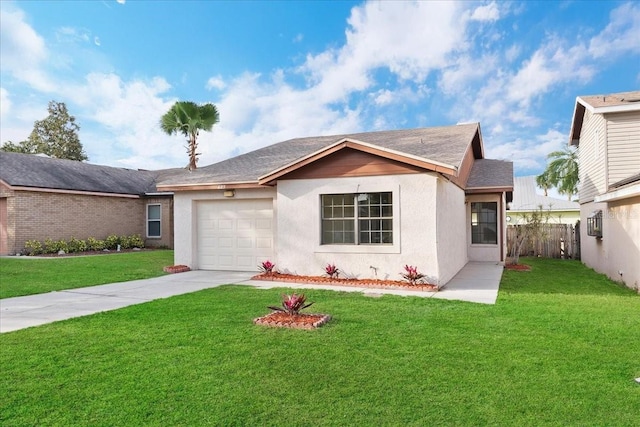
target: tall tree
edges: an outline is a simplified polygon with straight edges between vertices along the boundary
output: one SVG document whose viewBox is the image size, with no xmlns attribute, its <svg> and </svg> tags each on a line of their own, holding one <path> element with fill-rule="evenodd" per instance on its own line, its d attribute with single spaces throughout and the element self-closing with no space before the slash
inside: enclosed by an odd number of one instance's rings
<svg viewBox="0 0 640 427">
<path fill-rule="evenodd" d="M 182 133 L 187 139 L 187 151 L 189 158 L 189 170 L 195 170 L 197 167 L 197 161 L 200 154 L 197 151 L 197 140 L 200 130 L 211 131 L 213 125 L 219 122 L 219 115 L 216 106 L 210 103 L 199 105 L 193 102 L 187 101 L 179 101 L 174 104 L 168 112 L 163 115 L 160 121 L 161 128 L 166 134 Z"/>
<path fill-rule="evenodd" d="M 577 150 L 567 146 L 563 150 L 551 152 L 547 157 L 550 161 L 542 175 L 547 175 L 548 182 L 556 188 L 560 194 L 566 195 L 570 201 L 573 195 L 577 194 L 579 180 L 578 159 Z"/>
<path fill-rule="evenodd" d="M 552 188 L 553 186 L 550 180 L 549 174 L 546 170 L 541 174 L 537 176 L 536 177 L 536 182 L 539 187 L 543 189 L 544 193 L 544 196 L 548 196 L 548 189 Z"/>
<path fill-rule="evenodd" d="M 48 110 L 49 114 L 45 119 L 34 122 L 34 127 L 27 140 L 16 144 L 10 141 L 2 145 L 1 150 L 34 154 L 42 153 L 54 158 L 67 159 L 80 161 L 89 160 L 79 139 L 78 133 L 81 127 L 76 123 L 75 117 L 70 115 L 64 102 L 49 101 Z"/>
</svg>

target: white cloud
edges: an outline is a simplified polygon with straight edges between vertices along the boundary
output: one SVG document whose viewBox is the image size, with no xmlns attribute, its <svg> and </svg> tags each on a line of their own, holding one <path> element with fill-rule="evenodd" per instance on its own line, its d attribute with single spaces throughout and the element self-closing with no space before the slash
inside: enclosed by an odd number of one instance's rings
<svg viewBox="0 0 640 427">
<path fill-rule="evenodd" d="M 99 37 L 96 36 L 94 39 L 94 44 L 97 46 L 101 46 L 101 42 L 99 38 Z"/>
<path fill-rule="evenodd" d="M 293 42 L 296 43 L 300 43 L 304 39 L 304 35 L 302 33 L 298 33 L 293 39 Z"/>
<path fill-rule="evenodd" d="M 497 21 L 500 17 L 500 13 L 496 3 L 494 2 L 481 6 L 475 9 L 471 14 L 471 20 L 478 21 Z"/>
<path fill-rule="evenodd" d="M 640 52 L 640 8 L 637 3 L 626 3 L 613 10 L 610 15 L 610 22 L 604 30 L 590 40 L 588 49 L 590 54 L 596 59 L 601 58 L 611 59 L 622 54 L 629 53 L 636 53 Z"/>
<path fill-rule="evenodd" d="M 208 90 L 216 89 L 219 90 L 223 90 L 226 86 L 226 84 L 221 76 L 217 75 L 219 76 L 214 76 L 208 79 L 208 80 L 205 86 Z"/>
<path fill-rule="evenodd" d="M 8 114 L 11 109 L 11 104 L 12 106 L 11 100 L 10 100 L 8 91 L 4 88 L 0 86 L 0 117 L 3 117 Z"/>
</svg>

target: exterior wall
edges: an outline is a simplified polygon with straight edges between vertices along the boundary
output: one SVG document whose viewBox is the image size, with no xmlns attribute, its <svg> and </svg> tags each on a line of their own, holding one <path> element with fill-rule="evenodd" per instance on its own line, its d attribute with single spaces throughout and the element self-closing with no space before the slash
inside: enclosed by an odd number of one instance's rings
<svg viewBox="0 0 640 427">
<path fill-rule="evenodd" d="M 581 258 L 584 264 L 599 272 L 606 274 L 611 279 L 624 282 L 628 287 L 639 289 L 640 281 L 640 222 L 640 196 L 629 199 L 606 203 L 586 203 L 581 206 Z M 587 216 L 600 208 L 603 212 L 602 239 L 587 235 Z"/>
<path fill-rule="evenodd" d="M 469 261 L 488 261 L 503 262 L 506 252 L 506 240 L 504 237 L 506 234 L 506 223 L 505 218 L 506 212 L 504 195 L 498 194 L 479 194 L 477 195 L 469 195 L 466 199 L 466 236 L 468 256 Z M 497 244 L 472 244 L 471 233 L 471 202 L 498 202 L 498 222 L 497 227 L 498 231 Z"/>
<path fill-rule="evenodd" d="M 431 281 L 442 285 L 440 277 L 449 276 L 455 267 L 450 266 L 441 273 L 438 261 L 437 229 L 438 185 L 438 175 L 434 173 L 365 177 L 335 178 L 308 180 L 282 180 L 278 182 L 277 214 L 278 239 L 276 264 L 281 268 L 297 274 L 308 275 L 321 275 L 327 263 L 334 263 L 346 275 L 355 277 L 399 280 L 405 264 L 417 266 L 419 271 L 427 275 Z M 393 193 L 393 217 L 394 243 L 390 245 L 320 245 L 320 225 L 321 221 L 320 198 L 321 194 L 380 192 L 389 191 Z M 442 242 L 441 247 L 447 248 L 447 244 Z"/>
<path fill-rule="evenodd" d="M 601 114 L 593 114 L 587 109 L 584 114 L 584 119 L 581 133 L 578 153 L 580 166 L 579 171 L 580 182 L 579 199 L 581 203 L 593 201 L 594 197 L 606 191 L 605 167 L 606 163 L 606 124 L 604 119 Z"/>
<path fill-rule="evenodd" d="M 15 199 L 14 192 L 0 181 L 0 207 L 3 211 L 0 214 L 0 255 L 6 255 L 13 254 L 16 252 L 15 245 L 15 215 L 11 215 L 8 213 L 13 212 Z"/>
<path fill-rule="evenodd" d="M 438 267 L 440 284 L 446 284 L 468 261 L 466 227 L 465 195 L 463 190 L 439 177 L 437 185 L 437 239 L 436 243 L 438 254 Z"/>
<path fill-rule="evenodd" d="M 640 172 L 640 112 L 629 112 L 627 113 L 607 114 L 607 142 L 608 186 L 634 175 Z M 580 146 L 582 150 L 582 142 Z"/>
<path fill-rule="evenodd" d="M 137 234 L 144 235 L 144 201 L 138 198 L 131 198 L 28 191 L 15 191 L 7 198 L 9 239 L 8 252 L 12 254 L 22 250 L 27 239 L 43 241 L 48 238 L 55 240 L 75 238 L 84 239 L 89 237 L 104 238 L 110 234 L 126 235 Z"/>
<path fill-rule="evenodd" d="M 578 220 L 580 220 L 580 210 L 576 211 L 553 211 L 549 212 L 549 224 L 564 224 L 575 225 Z M 507 225 L 517 225 L 526 223 L 525 215 L 530 216 L 532 212 L 512 211 L 506 211 L 507 218 Z"/>
<path fill-rule="evenodd" d="M 206 200 L 224 200 L 224 190 L 214 190 L 212 191 L 191 191 L 175 192 L 173 201 L 174 205 L 174 263 L 177 265 L 187 265 L 193 269 L 198 269 L 197 260 L 197 229 L 196 206 L 197 201 Z M 245 199 L 268 198 L 274 199 L 274 215 L 276 215 L 276 202 L 275 204 L 276 193 L 275 189 L 271 187 L 251 189 L 236 189 L 234 197 L 238 199 Z M 277 249 L 277 229 L 276 227 L 275 242 Z"/>
<path fill-rule="evenodd" d="M 141 235 L 145 240 L 145 246 L 150 247 L 166 247 L 173 248 L 173 231 L 174 227 L 173 208 L 173 196 L 156 196 L 154 197 L 149 197 L 144 199 L 144 211 L 143 218 L 145 222 Z M 147 206 L 152 204 L 159 204 L 161 207 L 161 237 L 148 237 L 147 232 L 148 228 L 146 223 L 147 217 Z"/>
</svg>

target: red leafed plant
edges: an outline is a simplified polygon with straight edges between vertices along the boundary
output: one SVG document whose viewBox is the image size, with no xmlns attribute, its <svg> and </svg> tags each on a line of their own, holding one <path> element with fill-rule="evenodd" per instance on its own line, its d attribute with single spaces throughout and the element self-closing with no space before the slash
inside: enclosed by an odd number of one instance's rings
<svg viewBox="0 0 640 427">
<path fill-rule="evenodd" d="M 267 307 L 272 310 L 285 312 L 291 315 L 298 315 L 300 311 L 312 305 L 314 302 L 306 303 L 306 298 L 304 294 L 297 295 L 295 293 L 291 295 L 283 295 L 282 307 L 274 306 Z"/>
<path fill-rule="evenodd" d="M 426 276 L 423 274 L 418 272 L 417 266 L 413 266 L 405 265 L 404 268 L 405 272 L 401 274 L 404 279 L 408 281 L 411 285 L 415 285 L 419 283 Z"/>
<path fill-rule="evenodd" d="M 271 274 L 274 272 L 275 264 L 268 260 L 267 260 L 263 262 L 258 266 L 260 270 L 261 271 L 265 274 Z"/>
<path fill-rule="evenodd" d="M 336 264 L 330 264 L 329 262 L 325 268 L 325 273 L 331 278 L 338 278 L 340 272 L 338 268 L 334 265 Z"/>
</svg>

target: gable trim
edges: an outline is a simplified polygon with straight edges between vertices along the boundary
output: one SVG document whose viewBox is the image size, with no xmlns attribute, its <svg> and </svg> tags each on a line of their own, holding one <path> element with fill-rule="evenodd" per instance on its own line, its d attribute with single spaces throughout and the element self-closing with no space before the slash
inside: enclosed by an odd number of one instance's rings
<svg viewBox="0 0 640 427">
<path fill-rule="evenodd" d="M 392 160 L 420 167 L 428 170 L 450 175 L 457 176 L 458 168 L 455 166 L 423 158 L 394 150 L 384 148 L 353 139 L 344 138 L 328 146 L 286 165 L 258 178 L 258 183 L 262 185 L 274 185 L 277 179 L 294 171 L 310 164 L 320 159 L 346 148 L 352 149 L 375 155 Z"/>
</svg>

